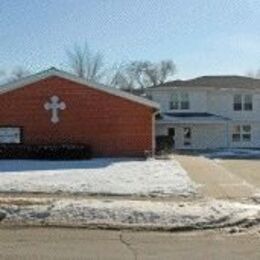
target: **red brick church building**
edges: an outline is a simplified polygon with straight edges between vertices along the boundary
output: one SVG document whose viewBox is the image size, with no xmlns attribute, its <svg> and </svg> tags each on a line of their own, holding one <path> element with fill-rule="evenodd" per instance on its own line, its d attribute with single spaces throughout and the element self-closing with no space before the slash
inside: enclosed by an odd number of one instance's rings
<svg viewBox="0 0 260 260">
<path fill-rule="evenodd" d="M 91 83 L 66 72 L 52 68 L 47 70 L 2 86 L 0 89 L 0 143 L 45 144 L 59 144 L 78 143 L 90 145 L 93 151 L 95 156 L 142 156 L 145 151 L 153 151 L 155 146 L 154 135 L 154 122 L 155 114 L 159 108 L 157 104 L 153 102 L 116 89 Z"/>
</svg>

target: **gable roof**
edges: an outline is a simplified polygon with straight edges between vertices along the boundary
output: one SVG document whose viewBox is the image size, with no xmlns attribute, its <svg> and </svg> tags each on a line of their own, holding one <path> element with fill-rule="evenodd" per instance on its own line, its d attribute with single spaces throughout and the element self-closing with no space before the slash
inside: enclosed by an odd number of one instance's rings
<svg viewBox="0 0 260 260">
<path fill-rule="evenodd" d="M 203 77 L 198 77 L 193 79 L 187 80 L 178 80 L 167 82 L 158 86 L 152 88 L 163 87 L 203 87 L 224 88 L 260 88 L 260 79 L 258 79 L 242 76 L 201 76 Z"/>
<path fill-rule="evenodd" d="M 67 72 L 53 68 L 48 69 L 32 75 L 23 78 L 0 86 L 0 95 L 9 92 L 26 86 L 47 78 L 55 76 L 72 81 L 79 84 L 110 94 L 116 96 L 123 98 L 136 103 L 156 109 L 156 110 L 160 108 L 159 104 L 150 100 L 143 98 L 137 96 L 117 89 L 100 84 L 95 83 L 87 81 L 84 79 Z"/>
</svg>

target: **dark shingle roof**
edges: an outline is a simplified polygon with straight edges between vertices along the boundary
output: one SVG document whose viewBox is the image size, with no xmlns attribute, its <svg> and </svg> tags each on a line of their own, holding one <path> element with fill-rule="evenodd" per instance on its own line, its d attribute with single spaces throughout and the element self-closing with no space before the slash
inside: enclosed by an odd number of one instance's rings
<svg viewBox="0 0 260 260">
<path fill-rule="evenodd" d="M 170 117 L 183 118 L 189 118 L 198 117 L 203 118 L 216 117 L 224 119 L 227 119 L 221 116 L 209 113 L 203 112 L 169 112 L 167 113 L 162 114 Z"/>
<path fill-rule="evenodd" d="M 178 80 L 167 82 L 161 85 L 157 86 L 158 87 L 175 87 L 179 86 L 188 87 L 219 87 L 231 87 L 238 88 L 247 87 L 260 88 L 260 79 L 256 79 L 248 77 L 240 76 L 204 76 L 200 77 L 188 80 Z"/>
<path fill-rule="evenodd" d="M 209 121 L 213 122 L 220 121 L 222 122 L 230 120 L 230 119 L 225 117 L 209 113 L 188 112 L 183 113 L 181 112 L 180 112 L 171 112 L 167 113 L 164 113 L 157 115 L 156 120 L 158 121 L 156 122 L 163 123 L 172 122 L 177 123 L 177 122 L 181 123 L 193 121 L 202 122 Z"/>
</svg>

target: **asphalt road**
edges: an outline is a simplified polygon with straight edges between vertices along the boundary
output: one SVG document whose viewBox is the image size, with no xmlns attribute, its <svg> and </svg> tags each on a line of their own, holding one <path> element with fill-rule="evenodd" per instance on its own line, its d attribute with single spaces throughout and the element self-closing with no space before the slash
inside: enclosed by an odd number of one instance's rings
<svg viewBox="0 0 260 260">
<path fill-rule="evenodd" d="M 237 259 L 260 259 L 260 234 L 256 232 L 252 234 L 237 234 L 231 235 L 218 232 L 167 233 L 153 232 L 104 231 L 80 229 L 31 228 L 26 228 L 20 229 L 14 228 L 8 229 L 0 229 L 0 259 L 103 259 L 143 259 L 206 259 Z"/>
</svg>

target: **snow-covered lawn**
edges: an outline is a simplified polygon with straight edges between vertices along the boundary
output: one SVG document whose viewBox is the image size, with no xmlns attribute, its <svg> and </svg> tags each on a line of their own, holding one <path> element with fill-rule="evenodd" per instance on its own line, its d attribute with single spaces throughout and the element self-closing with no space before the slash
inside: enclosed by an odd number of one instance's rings
<svg viewBox="0 0 260 260">
<path fill-rule="evenodd" d="M 48 161 L 4 160 L 0 161 L 0 192 L 38 192 L 49 193 L 62 192 L 75 193 L 98 194 L 123 195 L 156 196 L 187 196 L 196 194 L 196 186 L 190 179 L 185 171 L 176 160 L 159 160 L 151 159 L 147 160 L 115 159 L 94 159 L 87 161 Z"/>
<path fill-rule="evenodd" d="M 259 158 L 260 156 L 260 149 L 245 149 L 232 148 L 228 149 L 224 149 L 213 151 L 202 155 L 210 158 L 257 158 L 255 157 Z"/>
<path fill-rule="evenodd" d="M 159 201 L 145 201 L 124 200 L 80 199 L 75 200 L 69 199 L 53 200 L 34 200 L 35 205 L 31 205 L 31 201 L 27 206 L 24 200 L 20 203 L 18 198 L 12 205 L 12 201 L 7 199 L 0 201 L 0 222 L 4 224 L 20 225 L 21 224 L 67 226 L 101 226 L 111 228 L 134 228 L 155 229 L 174 230 L 214 228 L 227 227 L 239 225 L 245 227 L 258 224 L 260 215 L 260 205 L 246 204 L 232 202 L 213 200 L 186 202 L 179 203 L 172 201 L 165 202 Z"/>
</svg>

